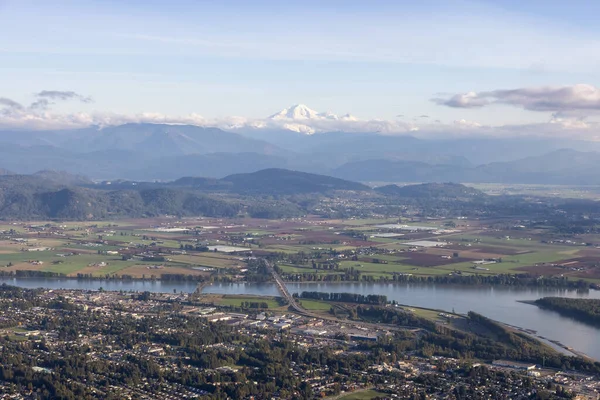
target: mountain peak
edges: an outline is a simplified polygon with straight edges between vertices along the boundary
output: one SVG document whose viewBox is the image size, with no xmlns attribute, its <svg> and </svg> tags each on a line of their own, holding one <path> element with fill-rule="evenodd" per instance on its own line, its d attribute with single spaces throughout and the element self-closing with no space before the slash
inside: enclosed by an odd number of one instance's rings
<svg viewBox="0 0 600 400">
<path fill-rule="evenodd" d="M 349 114 L 339 116 L 329 111 L 323 112 L 318 112 L 303 104 L 298 104 L 292 106 L 272 115 L 268 119 L 271 121 L 283 122 L 283 126 L 286 130 L 308 134 L 314 134 L 317 130 L 312 123 L 326 123 L 330 124 L 335 121 L 354 122 L 359 120 Z"/>
<path fill-rule="evenodd" d="M 284 119 L 297 120 L 314 119 L 318 117 L 319 113 L 303 104 L 297 104 L 283 110 L 269 117 L 269 119 L 274 120 L 280 120 Z"/>
</svg>

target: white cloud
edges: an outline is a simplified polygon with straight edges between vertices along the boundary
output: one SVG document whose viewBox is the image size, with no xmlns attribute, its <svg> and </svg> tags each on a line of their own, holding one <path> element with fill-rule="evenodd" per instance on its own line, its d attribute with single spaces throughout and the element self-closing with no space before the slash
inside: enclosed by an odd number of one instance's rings
<svg viewBox="0 0 600 400">
<path fill-rule="evenodd" d="M 460 108 L 477 108 L 482 107 L 489 104 L 489 100 L 481 96 L 474 92 L 470 92 L 462 94 L 457 94 L 447 99 L 439 98 L 435 98 L 431 100 L 438 105 L 444 105 L 449 107 Z"/>
<path fill-rule="evenodd" d="M 482 126 L 480 123 L 473 121 L 466 120 L 464 119 L 459 119 L 461 120 L 456 120 L 453 122 L 455 126 L 466 128 L 478 128 Z"/>
<path fill-rule="evenodd" d="M 581 129 L 585 130 L 590 129 L 596 126 L 598 124 L 587 122 L 581 118 L 562 118 L 558 116 L 553 116 L 549 123 L 549 124 L 553 124 L 561 127 L 567 129 Z"/>
</svg>

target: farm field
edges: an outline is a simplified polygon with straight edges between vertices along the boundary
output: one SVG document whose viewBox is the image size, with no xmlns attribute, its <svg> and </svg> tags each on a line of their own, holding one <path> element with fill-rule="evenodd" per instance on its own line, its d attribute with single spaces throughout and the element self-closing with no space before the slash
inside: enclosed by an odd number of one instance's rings
<svg viewBox="0 0 600 400">
<path fill-rule="evenodd" d="M 427 277 L 450 275 L 467 275 L 529 274 L 549 276 L 562 276 L 600 284 L 600 235 L 586 234 L 568 241 L 546 235 L 543 228 L 530 231 L 520 229 L 489 229 L 487 221 L 450 219 L 430 220 L 366 219 L 330 220 L 311 217 L 294 220 L 212 219 L 196 218 L 181 220 L 166 217 L 101 223 L 85 222 L 54 223 L 50 221 L 5 223 L 0 226 L 0 274 L 29 273 L 36 271 L 74 277 L 84 275 L 88 277 L 123 276 L 144 279 L 158 279 L 166 274 L 186 275 L 200 279 L 208 279 L 214 275 L 226 276 L 235 281 L 244 280 L 248 261 L 256 256 L 273 256 L 282 273 L 292 280 L 342 280 L 357 274 L 368 280 L 391 279 L 397 274 Z M 407 231 L 394 227 L 398 224 L 433 227 L 434 231 Z M 205 251 L 206 247 L 220 249 L 229 247 L 248 249 L 240 253 Z M 402 236 L 392 238 L 371 236 L 402 233 Z M 313 268 L 313 262 L 320 265 L 318 269 Z"/>
</svg>

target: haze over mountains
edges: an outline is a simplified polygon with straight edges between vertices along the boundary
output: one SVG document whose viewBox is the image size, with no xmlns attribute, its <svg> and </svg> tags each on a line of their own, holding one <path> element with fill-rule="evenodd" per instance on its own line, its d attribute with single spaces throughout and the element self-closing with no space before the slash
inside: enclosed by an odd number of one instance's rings
<svg viewBox="0 0 600 400">
<path fill-rule="evenodd" d="M 478 182 L 568 184 L 600 184 L 600 177 L 596 172 L 600 166 L 600 143 L 584 141 L 527 137 L 519 138 L 474 138 L 422 139 L 407 135 L 386 135 L 379 132 L 322 132 L 321 128 L 329 121 L 354 120 L 351 115 L 339 116 L 329 113 L 320 113 L 301 105 L 285 109 L 269 117 L 279 125 L 251 125 L 235 126 L 229 131 L 211 127 L 162 124 L 130 124 L 69 130 L 39 131 L 0 131 L 0 174 L 13 173 L 30 174 L 40 170 L 61 170 L 98 180 L 121 179 L 142 180 L 172 180 L 184 176 L 221 178 L 232 174 L 252 172 L 270 168 L 282 168 L 329 175 L 353 181 L 374 182 Z"/>
</svg>

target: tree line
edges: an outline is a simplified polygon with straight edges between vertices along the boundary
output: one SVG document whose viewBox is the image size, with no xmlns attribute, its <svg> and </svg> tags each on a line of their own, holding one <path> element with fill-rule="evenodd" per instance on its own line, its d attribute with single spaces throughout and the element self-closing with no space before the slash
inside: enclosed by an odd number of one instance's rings
<svg viewBox="0 0 600 400">
<path fill-rule="evenodd" d="M 385 305 L 388 301 L 386 295 L 375 295 L 373 294 L 365 295 L 353 293 L 329 293 L 313 291 L 304 291 L 298 295 L 296 292 L 293 296 L 302 299 L 311 299 L 324 301 L 343 302 L 365 304 Z"/>
</svg>

